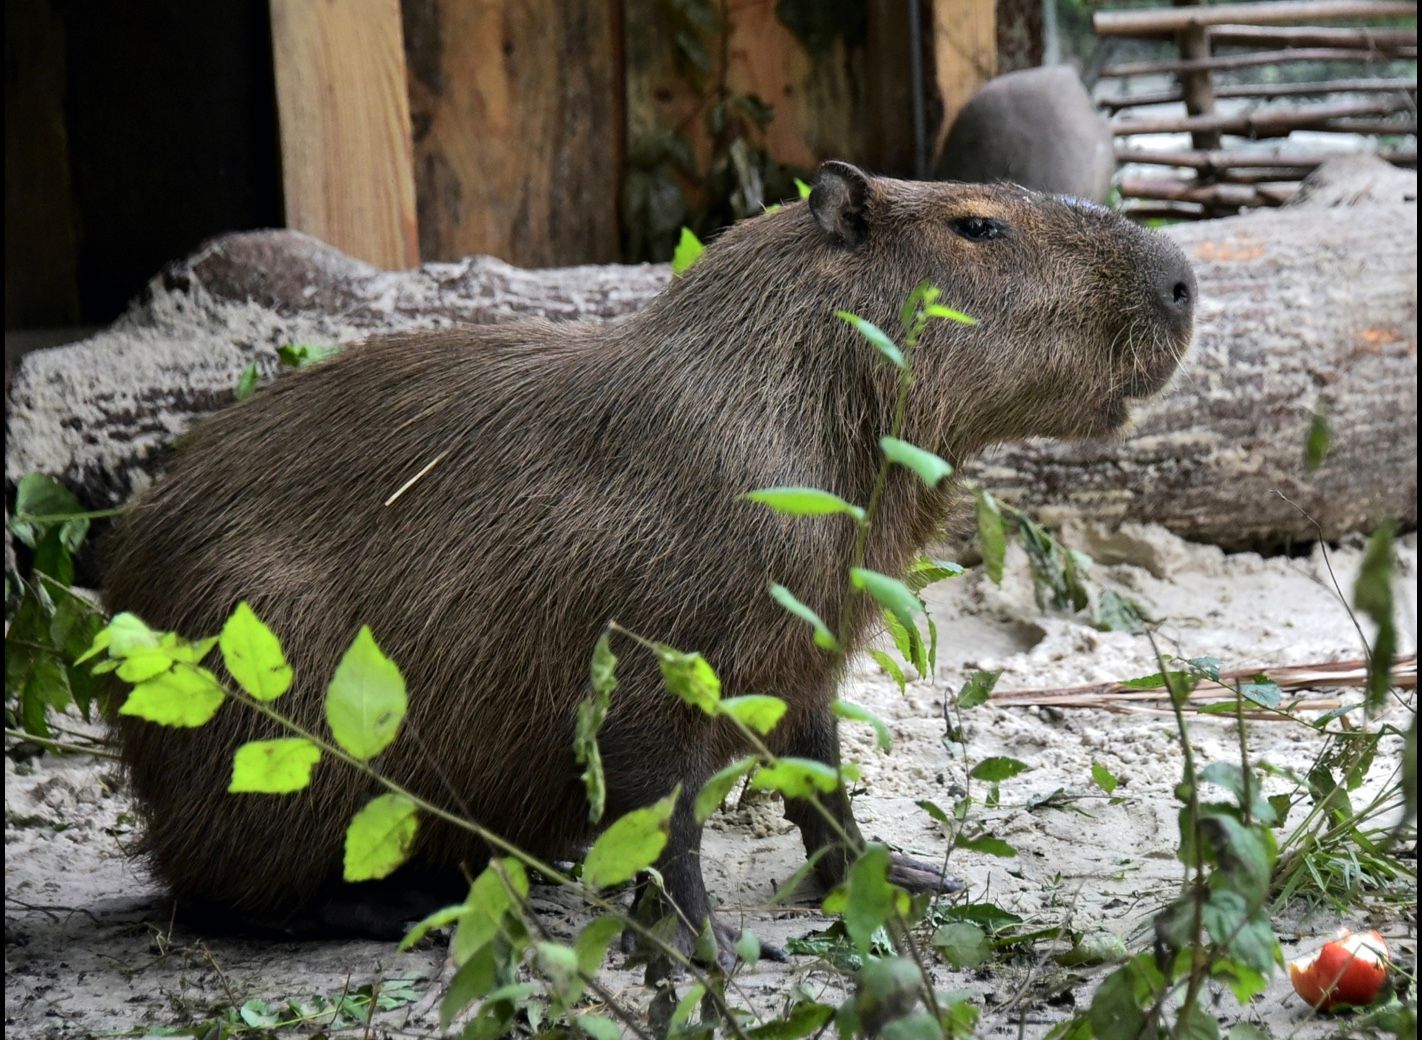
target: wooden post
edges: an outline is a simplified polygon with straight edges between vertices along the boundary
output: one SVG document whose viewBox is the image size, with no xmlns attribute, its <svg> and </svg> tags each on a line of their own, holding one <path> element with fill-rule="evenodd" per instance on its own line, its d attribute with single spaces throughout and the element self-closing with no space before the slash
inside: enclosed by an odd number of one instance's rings
<svg viewBox="0 0 1422 1040">
<path fill-rule="evenodd" d="M 423 0 L 405 5 L 421 248 L 424 259 L 450 261 L 479 252 L 527 267 L 611 261 L 619 256 L 618 225 L 620 180 L 625 153 L 621 3 L 611 0 Z"/>
<path fill-rule="evenodd" d="M 978 89 L 997 74 L 997 33 L 995 0 L 933 0 L 933 50 L 935 61 L 935 77 L 943 108 L 943 117 L 933 149 L 935 164 L 956 115 Z"/>
<path fill-rule="evenodd" d="M 305 231 L 364 261 L 386 268 L 407 268 L 419 263 L 410 124 L 399 0 L 271 0 L 272 40 L 280 135 L 286 226 Z"/>
</svg>

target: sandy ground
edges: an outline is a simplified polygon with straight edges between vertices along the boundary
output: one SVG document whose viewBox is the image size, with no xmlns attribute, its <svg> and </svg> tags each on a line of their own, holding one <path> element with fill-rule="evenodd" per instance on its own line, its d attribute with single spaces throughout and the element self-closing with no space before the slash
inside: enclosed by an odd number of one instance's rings
<svg viewBox="0 0 1422 1040">
<path fill-rule="evenodd" d="M 1179 755 L 1172 719 L 1160 714 L 986 706 L 965 716 L 966 748 L 944 742 L 943 703 L 974 668 L 1003 669 L 999 690 L 1125 679 L 1156 670 L 1149 644 L 1140 636 L 1099 632 L 1071 619 L 1043 616 L 1034 603 L 1024 559 L 1012 555 L 1000 589 L 976 572 L 932 588 L 928 595 L 943 636 L 937 677 L 912 683 L 905 697 L 868 659 L 855 669 L 845 696 L 871 708 L 889 723 L 896 745 L 888 756 L 875 751 L 867 727 L 845 727 L 846 754 L 863 765 L 864 784 L 855 804 L 864 832 L 927 860 L 942 858 L 943 832 L 914 803 L 921 798 L 951 805 L 972 762 L 994 754 L 1019 757 L 1033 768 L 1002 785 L 1002 805 L 975 815 L 1020 851 L 1013 859 L 958 854 L 951 865 L 973 901 L 993 901 L 1039 927 L 1067 923 L 1088 933 L 1114 933 L 1138 949 L 1143 921 L 1177 891 L 1182 868 L 1174 858 Z M 20 766 L 6 760 L 6 1030 L 13 1037 L 141 1035 L 151 1028 L 193 1026 L 254 998 L 278 1006 L 385 982 L 392 1006 L 378 1015 L 373 1036 L 435 1036 L 440 983 L 449 977 L 442 940 L 405 954 L 364 942 L 277 944 L 199 936 L 172 925 L 160 894 L 123 850 L 134 837 L 134 817 L 109 763 L 49 756 Z M 1163 631 L 1174 653 L 1218 656 L 1225 668 L 1295 664 L 1360 657 L 1359 638 L 1329 581 L 1322 555 L 1264 558 L 1185 543 L 1158 529 L 1140 528 L 1105 536 L 1089 531 L 1068 532 L 1068 541 L 1096 557 L 1095 577 L 1168 620 Z M 769 894 L 802 862 L 799 841 L 770 800 L 727 807 L 708 827 L 704 851 L 708 883 L 724 914 L 774 943 L 826 925 L 810 901 L 768 911 Z M 940 975 L 941 988 L 969 992 L 983 1012 L 979 1035 L 1036 1037 L 1087 1000 L 1104 968 L 1070 973 L 1054 966 L 1044 957 Z M 812 994 L 837 989 L 836 975 L 814 957 L 742 972 L 736 983 L 745 1004 L 773 1009 L 800 987 Z M 1223 1008 L 1228 1020 L 1249 1019 L 1274 1036 L 1323 1037 L 1337 1026 L 1313 1019 L 1282 977 L 1246 1010 Z M 1252 760 L 1305 768 L 1320 744 L 1307 726 L 1259 721 L 1248 732 Z M 1404 651 L 1416 650 L 1416 539 L 1402 541 L 1398 596 Z M 1287 955 L 1307 949 L 1340 922 L 1326 912 L 1278 922 Z M 1201 717 L 1191 724 L 1202 762 L 1235 757 L 1232 723 Z M 584 917 L 583 907 L 564 893 L 537 891 L 543 921 L 557 934 L 568 935 Z M 1416 932 L 1411 921 L 1377 919 L 1398 959 L 1416 969 Z M 613 954 L 603 976 L 610 989 L 640 1003 L 638 977 Z M 1110 805 L 1089 783 L 1094 760 L 1124 779 L 1120 804 Z M 1350 589 L 1360 547 L 1344 545 L 1330 555 L 1344 589 Z M 1081 798 L 1056 807 L 1028 809 L 1029 802 L 1058 790 Z M 1400 750 L 1391 746 L 1373 772 L 1380 780 Z M 318 1031 L 318 1022 L 280 1035 Z"/>
</svg>

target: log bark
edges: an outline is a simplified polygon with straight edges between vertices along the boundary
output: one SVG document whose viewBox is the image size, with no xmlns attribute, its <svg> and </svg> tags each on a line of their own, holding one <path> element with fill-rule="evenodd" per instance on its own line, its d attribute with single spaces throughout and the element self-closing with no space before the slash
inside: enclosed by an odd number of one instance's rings
<svg viewBox="0 0 1422 1040">
<path fill-rule="evenodd" d="M 1386 522 L 1416 523 L 1416 175 L 1355 159 L 1352 174 L 1332 177 L 1333 163 L 1314 173 L 1299 195 L 1315 207 L 1291 207 L 1167 228 L 1195 263 L 1200 295 L 1197 342 L 1170 391 L 1139 408 L 1133 431 L 1119 440 L 1073 444 L 1038 442 L 1004 446 L 973 466 L 969 475 L 1048 522 L 1157 522 L 1187 537 L 1235 548 L 1315 538 L 1318 532 L 1283 495 L 1313 516 L 1328 539 Z M 22 357 L 8 393 L 6 473 L 8 485 L 35 469 L 60 476 L 91 509 L 121 503 L 161 467 L 165 447 L 197 417 L 231 401 L 240 371 L 253 360 L 270 376 L 281 344 L 350 342 L 381 331 L 539 315 L 555 320 L 614 317 L 642 307 L 670 278 L 665 265 L 586 267 L 526 272 L 485 256 L 403 272 L 379 272 L 297 232 L 250 232 L 217 240 L 159 275 L 119 323 L 86 341 Z M 1304 469 L 1304 438 L 1316 409 L 1327 415 L 1333 446 L 1321 468 Z"/>
</svg>

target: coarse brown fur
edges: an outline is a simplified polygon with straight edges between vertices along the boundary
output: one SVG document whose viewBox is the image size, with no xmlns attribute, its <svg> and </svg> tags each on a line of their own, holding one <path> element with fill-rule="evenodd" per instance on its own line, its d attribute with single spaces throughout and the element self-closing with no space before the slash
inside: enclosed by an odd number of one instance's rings
<svg viewBox="0 0 1422 1040">
<path fill-rule="evenodd" d="M 594 836 L 571 747 L 576 706 L 585 694 L 590 651 L 608 621 L 708 658 L 730 693 L 774 692 L 791 706 L 772 738 L 776 751 L 838 761 L 832 703 L 837 670 L 803 624 L 768 598 L 767 583 L 781 582 L 826 619 L 838 618 L 855 527 L 845 516 L 791 520 L 739 497 L 754 487 L 807 484 L 865 503 L 891 417 L 896 371 L 832 312 L 848 309 L 892 332 L 904 297 L 925 277 L 942 288 L 942 302 L 979 318 L 975 327 L 935 321 L 920 344 L 905 438 L 958 463 L 990 443 L 1025 436 L 1098 437 L 1124 422 L 1127 400 L 1159 389 L 1189 342 L 1193 279 L 1178 249 L 1106 211 L 1014 187 L 871 180 L 844 164 L 827 164 L 810 200 L 735 225 L 644 311 L 609 324 L 529 322 L 402 335 L 347 349 L 341 357 L 289 376 L 199 426 L 110 539 L 106 572 L 106 605 L 191 636 L 214 634 L 242 598 L 280 635 L 297 675 L 280 708 L 320 732 L 324 686 L 362 623 L 402 669 L 411 697 L 402 735 L 375 763 L 388 777 L 545 857 L 569 857 Z M 178 731 L 119 717 L 124 756 L 146 823 L 145 853 L 177 899 L 279 923 L 297 921 L 339 881 L 344 828 L 376 786 L 335 763 L 322 764 L 310 789 L 288 797 L 227 794 L 232 751 L 240 742 L 280 735 L 276 725 L 230 703 L 205 728 Z M 621 641 L 618 689 L 601 740 L 609 788 L 608 821 L 681 785 L 690 794 L 741 749 L 732 733 L 665 693 L 651 655 Z M 951 490 L 928 491 L 909 471 L 894 468 L 866 565 L 900 574 L 943 516 Z M 672 893 L 693 921 L 708 912 L 698 859 L 700 832 L 683 804 L 661 865 Z M 488 852 L 461 832 L 429 820 L 421 825 L 414 857 L 427 867 L 478 869 Z M 824 824 L 792 808 L 811 849 L 831 840 Z M 962 234 L 966 217 L 996 220 L 1001 234 L 978 242 Z M 851 629 L 859 643 L 870 615 L 860 602 Z M 820 873 L 833 881 L 843 858 L 829 856 Z"/>
</svg>

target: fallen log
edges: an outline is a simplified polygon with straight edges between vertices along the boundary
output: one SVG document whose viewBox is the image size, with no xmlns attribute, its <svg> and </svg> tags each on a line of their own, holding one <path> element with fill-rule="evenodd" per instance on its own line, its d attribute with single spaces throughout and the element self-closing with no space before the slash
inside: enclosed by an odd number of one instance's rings
<svg viewBox="0 0 1422 1040">
<path fill-rule="evenodd" d="M 1316 204 L 1168 227 L 1195 264 L 1200 293 L 1197 342 L 1170 391 L 1139 409 L 1133 432 L 1119 440 L 1067 444 L 1039 442 L 1002 446 L 972 467 L 969 476 L 1045 521 L 1155 521 L 1183 536 L 1234 548 L 1314 539 L 1318 531 L 1278 491 L 1311 515 L 1328 539 L 1388 521 L 1416 522 L 1416 175 L 1355 159 L 1344 177 L 1314 173 L 1300 194 Z M 403 272 L 380 272 L 297 232 L 271 230 L 223 237 L 161 273 L 115 326 L 76 344 L 34 352 L 21 358 L 8 391 L 6 473 L 9 488 L 26 472 L 43 471 L 61 477 L 90 509 L 120 504 L 161 467 L 164 449 L 197 417 L 233 400 L 237 379 L 250 362 L 271 376 L 282 344 L 345 343 L 382 331 L 539 315 L 555 320 L 614 317 L 642 307 L 671 277 L 666 265 L 584 267 L 526 272 L 485 256 Z M 1319 469 L 1304 468 L 1304 442 L 1315 411 L 1327 415 L 1333 447 Z"/>
</svg>

